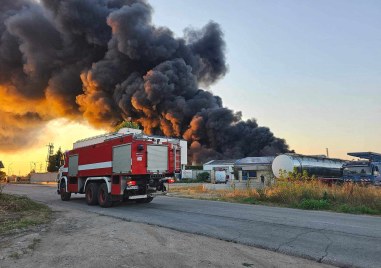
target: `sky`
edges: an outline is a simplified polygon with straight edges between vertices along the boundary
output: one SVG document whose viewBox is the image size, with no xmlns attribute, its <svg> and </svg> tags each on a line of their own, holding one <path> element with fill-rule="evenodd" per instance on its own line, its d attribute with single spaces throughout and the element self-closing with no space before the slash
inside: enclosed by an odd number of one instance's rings
<svg viewBox="0 0 381 268">
<path fill-rule="evenodd" d="M 153 22 L 157 25 L 169 27 L 178 36 L 182 36 L 185 28 L 189 27 L 200 28 L 210 21 L 214 21 L 220 24 L 225 36 L 227 62 L 230 70 L 225 77 L 208 89 L 222 98 L 224 105 L 237 111 L 242 111 L 244 119 L 255 118 L 260 125 L 269 127 L 276 136 L 286 139 L 291 149 L 303 154 L 324 154 L 327 147 L 331 157 L 348 158 L 345 153 L 356 151 L 370 151 L 381 152 L 381 126 L 380 122 L 381 102 L 378 96 L 381 92 L 381 1 L 338 1 L 311 1 L 195 0 L 189 1 L 151 0 L 154 11 Z M 46 167 L 47 143 L 54 142 L 55 150 L 61 147 L 65 150 L 71 149 L 73 142 L 79 139 L 104 133 L 87 125 L 60 119 L 50 122 L 43 130 L 43 134 L 28 150 L 10 154 L 0 153 L 0 158 L 5 166 L 5 171 L 17 174 L 26 174 L 36 164 L 37 171 Z"/>
</svg>

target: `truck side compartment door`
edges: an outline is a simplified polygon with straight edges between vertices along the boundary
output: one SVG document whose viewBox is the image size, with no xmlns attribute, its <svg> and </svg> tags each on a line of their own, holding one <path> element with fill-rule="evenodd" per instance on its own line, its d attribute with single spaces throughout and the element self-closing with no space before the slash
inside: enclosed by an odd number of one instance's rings
<svg viewBox="0 0 381 268">
<path fill-rule="evenodd" d="M 131 144 L 122 144 L 124 145 L 114 146 L 113 149 L 112 170 L 113 173 L 116 174 L 127 173 L 131 171 Z"/>
<path fill-rule="evenodd" d="M 69 161 L 68 174 L 70 177 L 74 177 L 78 175 L 78 155 L 73 155 L 69 156 Z"/>
<path fill-rule="evenodd" d="M 168 170 L 168 146 L 166 145 L 147 145 L 147 171 L 150 172 L 164 172 Z"/>
<path fill-rule="evenodd" d="M 77 192 L 79 191 L 78 186 L 78 177 L 77 179 L 78 173 L 78 157 L 79 159 L 78 153 L 77 155 L 73 155 L 69 156 L 68 177 L 69 175 L 67 188 L 69 192 Z"/>
</svg>

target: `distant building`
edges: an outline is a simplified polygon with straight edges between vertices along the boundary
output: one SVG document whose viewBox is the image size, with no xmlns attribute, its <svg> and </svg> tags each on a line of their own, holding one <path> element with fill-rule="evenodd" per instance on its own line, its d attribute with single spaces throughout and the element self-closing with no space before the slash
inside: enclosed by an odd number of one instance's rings
<svg viewBox="0 0 381 268">
<path fill-rule="evenodd" d="M 51 182 L 55 182 L 57 181 L 57 177 L 58 173 L 56 172 L 46 172 L 44 173 L 31 173 L 30 180 L 31 183 L 42 183 Z"/>
<path fill-rule="evenodd" d="M 225 171 L 225 175 L 227 180 L 230 180 L 234 179 L 234 163 L 238 160 L 211 160 L 203 165 L 203 170 L 208 171 L 210 171 L 212 182 L 215 178 L 216 171 L 217 172 Z"/>
<path fill-rule="evenodd" d="M 234 164 L 234 168 L 239 181 L 245 181 L 249 179 L 256 181 L 259 183 L 261 182 L 261 176 L 263 176 L 266 184 L 274 182 L 274 176 L 272 170 L 272 163 L 276 156 L 267 156 L 265 157 L 248 157 L 241 159 L 237 160 Z"/>
</svg>

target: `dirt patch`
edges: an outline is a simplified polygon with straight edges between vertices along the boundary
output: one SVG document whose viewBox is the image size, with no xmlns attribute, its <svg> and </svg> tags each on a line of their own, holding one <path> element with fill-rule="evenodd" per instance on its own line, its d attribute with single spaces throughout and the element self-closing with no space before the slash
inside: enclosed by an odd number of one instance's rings
<svg viewBox="0 0 381 268">
<path fill-rule="evenodd" d="M 47 232 L 48 224 L 42 224 L 44 225 L 35 226 L 28 228 L 14 230 L 10 233 L 6 234 L 2 234 L 0 237 L 0 259 L 1 263 L 9 261 L 17 260 L 31 255 L 37 247 L 41 240 L 42 235 Z"/>
<path fill-rule="evenodd" d="M 34 251 L 41 239 L 40 238 L 41 234 L 45 232 L 48 224 L 51 218 L 51 211 L 49 207 L 43 204 L 38 203 L 26 197 L 21 196 L 17 196 L 0 193 L 0 261 L 4 261 L 8 259 L 19 259 L 26 255 L 30 254 Z"/>
<path fill-rule="evenodd" d="M 144 224 L 129 222 L 93 213 L 70 210 L 65 211 L 57 211 L 49 229 L 45 229 L 28 233 L 24 233 L 7 240 L 7 246 L 0 249 L 0 253 L 3 257 L 1 267 L 116 267 L 307 267 L 329 267 L 315 262 L 273 252 L 232 243 L 202 236 L 184 233 Z M 22 243 L 24 251 L 19 248 Z"/>
</svg>

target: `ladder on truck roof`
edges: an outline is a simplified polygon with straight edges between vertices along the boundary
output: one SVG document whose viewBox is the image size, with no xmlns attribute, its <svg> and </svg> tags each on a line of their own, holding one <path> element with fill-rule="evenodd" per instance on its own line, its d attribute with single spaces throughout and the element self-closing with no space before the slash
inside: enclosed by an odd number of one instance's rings
<svg viewBox="0 0 381 268">
<path fill-rule="evenodd" d="M 372 152 L 354 152 L 352 153 L 348 153 L 349 156 L 352 156 L 360 158 L 369 160 L 375 162 L 381 162 L 381 154 Z"/>
</svg>

